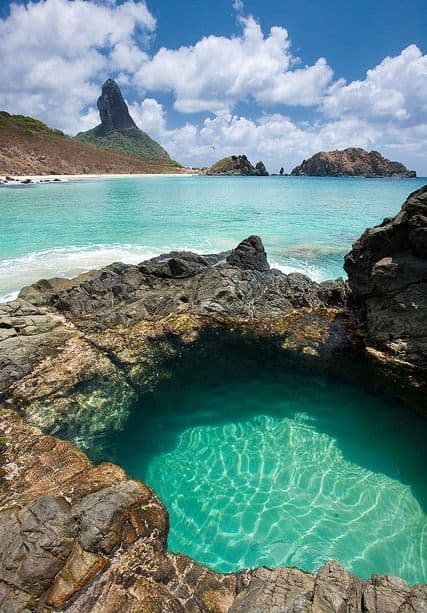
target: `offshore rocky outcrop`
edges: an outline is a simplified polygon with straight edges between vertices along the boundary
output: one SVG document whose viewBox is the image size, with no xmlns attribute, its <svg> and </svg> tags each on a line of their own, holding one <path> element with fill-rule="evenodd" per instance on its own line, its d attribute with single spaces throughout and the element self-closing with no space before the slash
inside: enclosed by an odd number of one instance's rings
<svg viewBox="0 0 427 613">
<path fill-rule="evenodd" d="M 131 116 L 118 84 L 113 79 L 109 79 L 103 84 L 101 95 L 98 99 L 97 104 L 101 120 L 101 124 L 91 130 L 77 134 L 75 138 L 82 142 L 98 148 L 114 151 L 134 157 L 145 159 L 168 161 L 172 165 L 172 160 L 165 149 L 145 132 L 138 128 Z"/>
<path fill-rule="evenodd" d="M 391 161 L 383 157 L 379 152 L 375 151 L 368 152 L 360 148 L 349 147 L 343 150 L 339 150 L 317 153 L 297 166 L 292 170 L 291 175 L 298 176 L 333 176 L 337 177 L 350 176 L 357 176 L 373 178 L 380 177 L 388 177 L 411 178 L 416 177 L 416 172 L 407 169 L 402 163 Z"/>
<path fill-rule="evenodd" d="M 263 568 L 227 575 L 217 574 L 187 558 L 166 552 L 167 512 L 150 488 L 129 478 L 119 467 L 104 463 L 94 467 L 72 444 L 44 434 L 39 430 L 82 442 L 108 428 L 120 428 L 136 398 L 168 375 L 185 352 L 224 351 L 230 338 L 293 367 L 332 371 L 357 378 L 369 371 L 369 377 L 395 386 L 394 392 L 411 390 L 410 400 L 419 407 L 425 371 L 426 318 L 425 313 L 425 247 L 427 187 L 411 195 L 397 217 L 364 234 L 346 259 L 350 286 L 340 280 L 316 284 L 300 273 L 287 275 L 270 268 L 261 240 L 253 235 L 228 252 L 203 256 L 188 252 L 172 252 L 134 266 L 120 263 L 70 279 L 43 280 L 24 289 L 17 300 L 0 306 L 0 482 L 0 609 L 5 611 L 42 610 L 88 611 L 313 612 L 423 612 L 427 606 L 427 585 L 410 588 L 403 580 L 379 576 L 363 582 L 330 561 L 314 575 L 292 568 L 271 570 Z M 390 320 L 391 339 L 383 336 L 378 313 Z M 409 284 L 401 285 L 410 270 Z"/>
<path fill-rule="evenodd" d="M 208 169 L 206 173 L 208 175 L 237 176 L 270 176 L 263 162 L 261 161 L 257 162 L 254 167 L 245 155 L 232 155 L 232 156 L 221 159 Z"/>
</svg>

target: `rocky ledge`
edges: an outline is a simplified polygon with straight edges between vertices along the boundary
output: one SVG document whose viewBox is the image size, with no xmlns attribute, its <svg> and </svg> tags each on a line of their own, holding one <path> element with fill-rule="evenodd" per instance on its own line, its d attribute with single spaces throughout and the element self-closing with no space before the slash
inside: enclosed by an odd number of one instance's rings
<svg viewBox="0 0 427 613">
<path fill-rule="evenodd" d="M 167 512 L 150 488 L 128 478 L 120 468 L 107 463 L 94 466 L 73 446 L 46 433 L 79 440 L 108 428 L 120 428 L 137 396 L 168 375 L 184 352 L 223 350 L 230 338 L 249 344 L 252 351 L 268 349 L 291 367 L 327 370 L 358 380 L 361 376 L 386 387 L 421 409 L 425 399 L 427 318 L 426 313 L 426 275 L 427 187 L 411 194 L 398 216 L 363 234 L 346 259 L 349 283 L 338 280 L 316 284 L 300 273 L 287 275 L 270 268 L 261 240 L 253 235 L 229 252 L 204 256 L 187 252 L 173 252 L 134 266 L 119 263 L 70 279 L 43 280 L 22 290 L 17 300 L 0 306 L 0 404 L 1 418 L 0 609 L 6 611 L 51 610 L 84 611 L 221 611 L 406 612 L 427 610 L 427 585 L 410 587 L 400 579 L 381 576 L 362 582 L 331 561 L 313 575 L 294 569 L 256 569 L 228 575 L 216 574 L 186 557 L 166 552 Z"/>
<path fill-rule="evenodd" d="M 208 175 L 235 176 L 267 176 L 269 175 L 263 162 L 259 161 L 254 167 L 245 155 L 232 155 L 232 156 L 221 159 L 208 169 L 206 173 Z"/>
<path fill-rule="evenodd" d="M 416 172 L 407 169 L 402 163 L 391 161 L 383 157 L 379 152 L 375 151 L 368 152 L 360 148 L 351 147 L 343 150 L 339 150 L 317 153 L 307 160 L 304 160 L 301 164 L 292 170 L 291 175 L 298 176 L 302 175 L 309 176 L 332 176 L 336 177 L 351 176 L 358 176 L 371 178 L 386 177 L 411 178 L 416 177 Z"/>
</svg>

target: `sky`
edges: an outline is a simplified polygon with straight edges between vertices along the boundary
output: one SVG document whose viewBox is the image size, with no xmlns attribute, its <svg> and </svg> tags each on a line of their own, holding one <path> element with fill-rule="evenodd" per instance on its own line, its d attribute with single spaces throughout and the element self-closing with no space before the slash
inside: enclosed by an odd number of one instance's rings
<svg viewBox="0 0 427 613">
<path fill-rule="evenodd" d="M 180 162 L 192 166 L 206 166 L 227 155 L 245 153 L 254 163 L 262 159 L 272 173 L 283 167 L 286 171 L 318 151 L 355 146 L 377 150 L 390 159 L 401 161 L 420 175 L 427 176 L 427 6 L 425 0 L 360 0 L 356 3 L 337 0 L 109 0 L 0 0 L 0 110 L 34 116 L 71 135 L 99 124 L 96 102 L 103 82 L 111 76 L 119 83 L 136 123 L 158 141 Z"/>
</svg>

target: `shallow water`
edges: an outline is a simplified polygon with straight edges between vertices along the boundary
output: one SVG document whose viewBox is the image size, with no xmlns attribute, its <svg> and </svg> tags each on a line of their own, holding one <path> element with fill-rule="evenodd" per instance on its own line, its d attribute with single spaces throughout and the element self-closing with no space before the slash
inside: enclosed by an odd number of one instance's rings
<svg viewBox="0 0 427 613">
<path fill-rule="evenodd" d="M 424 179 L 398 180 L 386 179 L 382 180 L 288 177 L 282 178 L 145 177 L 135 178 L 83 180 L 57 184 L 43 184 L 22 189 L 0 188 L 0 299 L 10 298 L 23 285 L 51 276 L 68 276 L 118 260 L 134 263 L 172 249 L 190 249 L 207 253 L 231 248 L 250 233 L 257 233 L 263 238 L 271 262 L 285 271 L 299 270 L 318 280 L 341 276 L 343 256 L 364 229 L 397 212 L 407 195 L 425 183 Z"/>
<path fill-rule="evenodd" d="M 293 565 L 312 572 L 328 559 L 335 559 L 362 578 L 378 573 L 389 573 L 403 577 L 411 584 L 426 581 L 427 487 L 425 480 L 426 453 L 425 442 L 425 421 L 397 403 L 344 383 L 320 376 L 290 373 L 243 355 L 200 358 L 180 365 L 173 378 L 162 384 L 155 392 L 141 397 L 122 433 L 105 433 L 102 440 L 103 452 L 95 458 L 119 462 L 134 477 L 146 481 L 168 506 L 171 526 L 169 549 L 185 553 L 219 571 L 234 571 L 244 567 Z M 89 442 L 89 453 L 95 454 L 96 441 Z"/>
</svg>

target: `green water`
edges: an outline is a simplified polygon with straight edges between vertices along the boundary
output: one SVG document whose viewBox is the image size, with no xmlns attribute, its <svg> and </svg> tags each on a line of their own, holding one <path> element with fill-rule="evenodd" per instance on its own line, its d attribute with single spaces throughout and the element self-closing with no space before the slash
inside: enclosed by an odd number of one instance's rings
<svg viewBox="0 0 427 613">
<path fill-rule="evenodd" d="M 225 362 L 214 357 L 195 360 L 178 368 L 174 378 L 161 385 L 157 391 L 141 398 L 122 433 L 104 435 L 102 458 L 118 462 L 134 477 L 147 481 L 168 507 L 171 525 L 169 549 L 185 553 L 219 571 L 233 571 L 246 567 L 265 565 L 272 567 L 290 565 L 312 571 L 328 559 L 335 559 L 362 578 L 378 573 L 389 573 L 403 577 L 410 583 L 426 582 L 427 486 L 425 480 L 425 422 L 406 408 L 348 384 L 313 375 L 290 373 L 244 356 L 229 355 Z"/>
<path fill-rule="evenodd" d="M 25 188 L 0 188 L 0 299 L 12 296 L 24 285 L 40 279 L 55 276 L 69 276 L 116 261 L 136 263 L 170 249 L 191 249 L 201 252 L 215 252 L 231 248 L 249 234 L 257 233 L 263 238 L 271 262 L 286 272 L 299 270 L 318 281 L 342 275 L 343 256 L 366 227 L 379 223 L 384 217 L 395 214 L 408 194 L 425 183 L 425 179 L 397 180 L 388 179 L 380 180 L 290 177 L 282 178 L 144 177 L 135 178 L 87 180 L 58 184 L 42 184 Z"/>
</svg>

